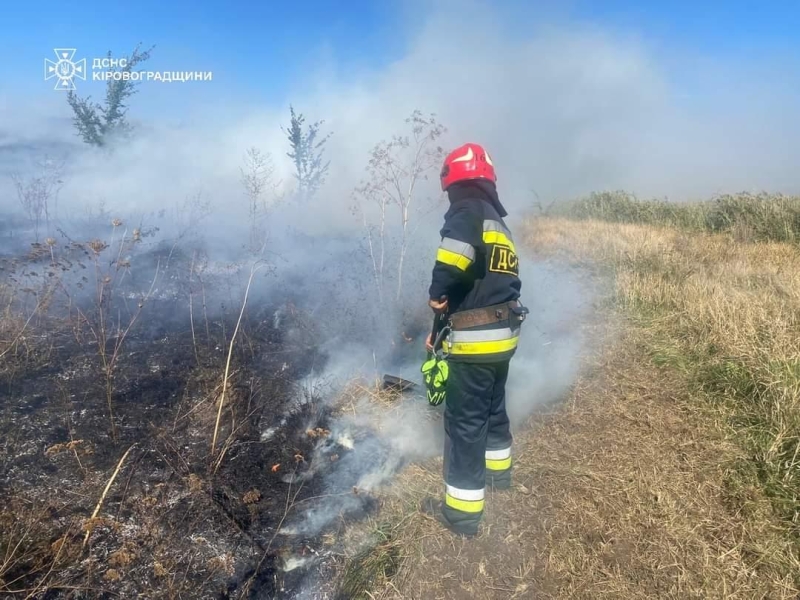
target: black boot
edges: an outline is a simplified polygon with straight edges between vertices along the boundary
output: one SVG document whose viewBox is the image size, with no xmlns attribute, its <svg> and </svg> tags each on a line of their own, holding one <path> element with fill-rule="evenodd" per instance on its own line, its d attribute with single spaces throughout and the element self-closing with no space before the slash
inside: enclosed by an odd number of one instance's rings
<svg viewBox="0 0 800 600">
<path fill-rule="evenodd" d="M 458 523 L 451 522 L 445 515 L 443 501 L 428 497 L 423 501 L 419 511 L 433 518 L 453 533 L 460 536 L 469 538 L 477 536 L 478 532 L 478 524 L 473 521 Z"/>
</svg>

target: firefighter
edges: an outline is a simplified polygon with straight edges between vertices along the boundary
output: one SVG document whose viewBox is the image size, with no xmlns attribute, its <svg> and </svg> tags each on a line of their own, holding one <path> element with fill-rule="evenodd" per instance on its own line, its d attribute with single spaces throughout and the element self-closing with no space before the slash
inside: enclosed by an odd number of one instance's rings
<svg viewBox="0 0 800 600">
<path fill-rule="evenodd" d="M 512 438 L 505 402 L 505 390 L 510 360 L 516 351 L 522 321 L 528 312 L 519 301 L 521 289 L 518 255 L 512 235 L 502 219 L 508 215 L 498 197 L 495 170 L 489 154 L 478 144 L 468 143 L 451 152 L 445 159 L 440 176 L 442 190 L 447 192 L 450 205 L 445 217 L 429 290 L 429 305 L 437 315 L 445 314 L 448 330 L 441 347 L 448 364 L 445 402 L 444 499 L 427 499 L 424 509 L 457 534 L 475 536 L 482 517 L 486 487 L 508 489 L 511 484 L 511 452 Z M 426 341 L 427 350 L 432 352 L 432 335 Z"/>
</svg>

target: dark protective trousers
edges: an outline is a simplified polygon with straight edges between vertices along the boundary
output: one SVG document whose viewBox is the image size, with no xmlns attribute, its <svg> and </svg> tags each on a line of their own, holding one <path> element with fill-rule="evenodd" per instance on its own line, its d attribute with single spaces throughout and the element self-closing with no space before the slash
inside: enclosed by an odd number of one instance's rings
<svg viewBox="0 0 800 600">
<path fill-rule="evenodd" d="M 509 368 L 509 360 L 500 363 L 478 364 L 448 361 L 449 367 L 444 418 L 445 436 L 444 463 L 445 501 L 443 507 L 444 516 L 457 532 L 475 533 L 483 513 L 486 484 L 498 488 L 509 488 L 511 483 L 511 449 L 512 439 L 505 401 L 505 389 Z"/>
</svg>

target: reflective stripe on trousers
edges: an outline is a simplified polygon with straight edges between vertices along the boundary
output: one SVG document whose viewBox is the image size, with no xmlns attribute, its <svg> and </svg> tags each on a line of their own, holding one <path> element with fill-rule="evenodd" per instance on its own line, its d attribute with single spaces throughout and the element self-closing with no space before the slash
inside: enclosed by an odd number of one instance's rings
<svg viewBox="0 0 800 600">
<path fill-rule="evenodd" d="M 446 505 L 456 510 L 467 513 L 479 513 L 483 511 L 484 507 L 484 498 L 485 492 L 484 488 L 472 490 L 461 489 L 450 485 L 446 485 L 446 490 L 445 501 Z"/>
<path fill-rule="evenodd" d="M 485 459 L 486 469 L 490 471 L 505 471 L 511 468 L 512 459 L 511 458 L 511 449 L 509 446 L 508 448 L 499 450 L 487 450 L 485 453 Z"/>
</svg>

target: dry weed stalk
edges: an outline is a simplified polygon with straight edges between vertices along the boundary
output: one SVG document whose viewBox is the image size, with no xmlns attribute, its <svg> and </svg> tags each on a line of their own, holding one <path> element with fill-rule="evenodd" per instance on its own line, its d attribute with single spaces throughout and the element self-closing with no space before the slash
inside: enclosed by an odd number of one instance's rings
<svg viewBox="0 0 800 600">
<path fill-rule="evenodd" d="M 262 555 L 251 576 L 243 587 L 240 597 L 247 598 L 251 592 L 252 586 L 256 579 L 264 562 L 268 556 L 274 542 L 281 530 L 292 508 L 297 504 L 296 500 L 304 486 L 304 482 L 301 482 L 292 495 L 292 482 L 294 481 L 297 470 L 296 465 L 289 482 L 286 500 L 283 513 L 281 518 L 275 527 L 275 531 L 264 550 Z"/>
<path fill-rule="evenodd" d="M 35 527 L 38 523 L 38 519 L 29 521 L 25 524 L 22 519 L 15 518 L 9 527 L 4 529 L 4 535 L 3 544 L 5 547 L 5 551 L 0 559 L 0 589 L 7 590 L 8 586 L 16 582 L 14 581 L 6 581 L 7 576 L 20 564 L 30 557 L 24 546 L 25 541 L 31 534 Z"/>
<path fill-rule="evenodd" d="M 137 444 L 135 443 L 128 448 L 128 449 L 121 457 L 115 469 L 107 483 L 101 496 L 88 522 L 91 524 L 97 516 L 107 495 L 123 464 L 128 455 Z M 83 541 L 82 548 L 85 547 L 91 534 L 92 526 L 90 525 L 88 527 Z"/>
<path fill-rule="evenodd" d="M 272 190 L 273 201 L 278 198 L 277 190 L 282 182 L 274 180 L 275 169 L 271 153 L 265 153 L 255 147 L 251 147 L 246 151 L 245 166 L 240 169 L 242 183 L 247 198 L 250 226 L 249 250 L 256 255 L 261 254 L 266 246 L 268 236 L 264 222 L 269 208 L 269 199 L 263 197 L 268 188 Z"/>
<path fill-rule="evenodd" d="M 188 282 L 189 288 L 189 304 L 190 320 L 194 352 L 198 366 L 200 366 L 199 352 L 198 354 L 194 318 L 194 311 L 193 307 L 194 301 L 195 291 L 192 285 L 192 279 L 195 275 L 200 285 L 200 289 L 206 338 L 207 349 L 211 339 L 210 329 L 206 303 L 205 284 L 202 274 L 207 265 L 207 256 L 198 266 L 198 252 L 194 251 L 192 257 Z"/>
<path fill-rule="evenodd" d="M 226 394 L 230 367 L 234 345 L 241 323 L 245 310 L 251 285 L 256 272 L 265 265 L 262 262 L 252 265 L 241 308 L 234 331 L 232 335 L 227 356 L 223 380 L 222 389 L 212 440 L 211 449 L 211 455 L 214 456 L 216 449 L 216 444 L 220 422 Z"/>
<path fill-rule="evenodd" d="M 57 287 L 61 277 L 51 271 L 48 278 L 43 277 L 36 271 L 27 271 L 22 272 L 23 277 L 30 278 L 31 282 L 30 286 L 21 287 L 20 283 L 12 274 L 9 278 L 9 285 L 0 285 L 0 293 L 3 297 L 5 306 L 0 317 L 0 334 L 9 335 L 10 339 L 0 341 L 0 346 L 4 346 L 0 352 L 0 359 L 18 348 L 21 343 L 28 347 L 25 336 L 35 318 L 41 319 L 46 315 L 51 303 L 54 291 Z M 20 301 L 20 293 L 34 295 L 36 302 L 27 318 L 23 313 L 24 304 L 20 303 L 20 307 L 16 309 L 15 304 Z M 34 244 L 34 259 L 39 257 L 35 254 L 42 245 Z M 50 266 L 56 267 L 55 259 Z M 11 283 L 17 284 L 12 288 Z M 12 264 L 12 273 L 15 268 Z"/>
<path fill-rule="evenodd" d="M 41 222 L 43 218 L 47 227 L 50 222 L 51 203 L 57 200 L 58 193 L 63 183 L 62 178 L 64 167 L 64 162 L 45 157 L 38 165 L 40 171 L 26 179 L 18 173 L 12 173 L 11 178 L 19 201 L 34 228 L 35 239 L 38 243 Z"/>
<path fill-rule="evenodd" d="M 246 427 L 248 420 L 254 416 L 257 412 L 259 408 L 255 407 L 247 411 L 240 424 L 237 425 L 234 411 L 231 408 L 231 431 L 230 433 L 221 447 L 213 467 L 213 474 L 215 474 L 221 466 L 224 459 L 227 453 L 235 444 L 236 435 L 240 432 L 239 431 Z"/>
<path fill-rule="evenodd" d="M 129 265 L 121 260 L 121 255 L 127 239 L 123 232 L 115 262 L 116 266 L 113 276 L 103 270 L 100 265 L 100 254 L 110 246 L 98 239 L 89 244 L 95 267 L 96 293 L 95 300 L 96 320 L 91 319 L 75 302 L 75 307 L 83 323 L 87 325 L 98 347 L 98 352 L 105 381 L 105 393 L 113 441 L 117 443 L 117 431 L 113 408 L 114 376 L 124 343 L 153 293 L 160 271 L 160 261 L 157 263 L 151 284 L 146 293 L 139 299 L 135 310 L 124 327 L 119 320 L 114 327 L 111 322 L 111 306 L 114 287 L 120 283 L 116 278 L 118 271 L 123 270 L 123 277 Z M 112 348 L 108 349 L 108 339 L 113 332 L 115 338 Z M 115 220 L 113 224 L 114 230 L 122 224 Z M 134 238 L 129 241 L 135 244 L 138 239 Z"/>
<path fill-rule="evenodd" d="M 56 547 L 56 554 L 53 559 L 47 572 L 39 581 L 26 597 L 26 600 L 31 600 L 37 597 L 37 593 L 47 588 L 47 584 L 48 580 L 54 571 L 63 552 L 68 545 L 68 539 L 71 534 L 71 530 L 67 530 L 51 547 Z"/>
<path fill-rule="evenodd" d="M 388 142 L 382 142 L 373 147 L 367 169 L 368 180 L 357 187 L 354 193 L 353 213 L 360 215 L 366 234 L 366 240 L 379 302 L 383 304 L 385 298 L 387 252 L 397 245 L 396 256 L 393 257 L 396 264 L 394 302 L 400 302 L 406 258 L 412 234 L 410 227 L 413 207 L 418 201 L 418 186 L 434 171 L 438 169 L 445 151 L 434 143 L 447 129 L 436 121 L 435 114 L 425 118 L 418 109 L 404 121 L 411 126 L 411 136 L 395 136 Z M 399 210 L 396 235 L 390 223 L 389 210 L 393 205 Z M 424 206 L 418 213 L 425 214 Z M 372 222 L 377 217 L 377 226 Z"/>
<path fill-rule="evenodd" d="M 198 368 L 201 364 L 197 348 L 197 344 L 195 330 L 193 312 L 193 291 L 191 286 L 192 282 L 192 277 L 194 273 L 194 268 L 197 253 L 193 252 L 190 268 L 188 286 L 189 284 L 189 303 L 190 323 L 193 347 L 193 350 Z"/>
<path fill-rule="evenodd" d="M 23 325 L 14 338 L 9 342 L 4 350 L 0 354 L 0 359 L 1 359 L 14 348 L 23 336 L 33 318 L 39 311 L 43 303 L 42 301 L 38 301 L 31 313 Z"/>
</svg>

